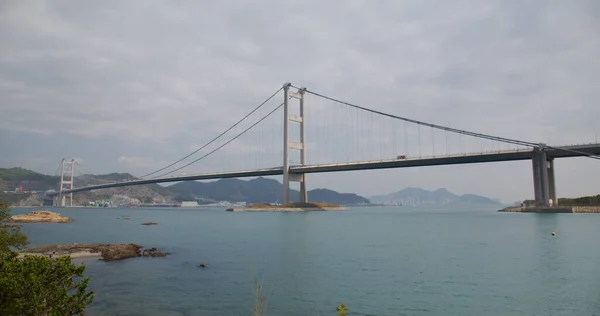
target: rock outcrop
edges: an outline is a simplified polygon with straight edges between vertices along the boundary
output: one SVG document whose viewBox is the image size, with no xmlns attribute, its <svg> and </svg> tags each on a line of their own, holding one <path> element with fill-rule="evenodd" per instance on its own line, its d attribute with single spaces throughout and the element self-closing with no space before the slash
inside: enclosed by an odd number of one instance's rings
<svg viewBox="0 0 600 316">
<path fill-rule="evenodd" d="M 71 219 L 67 217 L 62 216 L 61 214 L 48 211 L 33 211 L 27 214 L 15 215 L 8 219 L 8 222 L 31 223 L 42 222 L 65 223 L 71 221 Z"/>
<path fill-rule="evenodd" d="M 600 206 L 575 206 L 571 209 L 573 209 L 573 213 L 600 213 Z"/>
<path fill-rule="evenodd" d="M 246 207 L 239 207 L 241 208 L 234 207 L 226 209 L 226 211 L 239 212 L 292 212 L 315 211 L 344 211 L 348 209 L 337 204 L 317 202 L 311 202 L 303 203 L 297 202 L 299 203 L 292 203 L 284 205 L 280 205 L 264 203 L 259 203 L 250 205 Z"/>
<path fill-rule="evenodd" d="M 142 247 L 138 245 L 134 244 L 117 244 L 113 245 L 100 246 L 102 258 L 105 261 L 109 261 L 126 259 L 130 258 L 139 257 L 141 254 L 140 250 Z"/>
<path fill-rule="evenodd" d="M 512 212 L 535 213 L 600 213 L 600 206 L 560 206 L 548 207 L 530 207 L 522 208 L 519 206 L 514 206 L 506 207 L 498 212 Z"/>
<path fill-rule="evenodd" d="M 171 253 L 162 252 L 155 248 L 146 249 L 142 252 L 142 246 L 135 244 L 67 244 L 65 245 L 50 245 L 40 246 L 28 249 L 22 252 L 23 255 L 48 255 L 54 252 L 58 256 L 63 256 L 68 255 L 73 258 L 78 257 L 101 257 L 101 260 L 108 261 L 120 260 L 144 256 L 153 257 L 164 257 Z"/>
<path fill-rule="evenodd" d="M 143 250 L 142 255 L 144 257 L 164 257 L 171 253 L 168 253 L 162 252 L 157 249 L 153 247 L 153 248 Z"/>
</svg>

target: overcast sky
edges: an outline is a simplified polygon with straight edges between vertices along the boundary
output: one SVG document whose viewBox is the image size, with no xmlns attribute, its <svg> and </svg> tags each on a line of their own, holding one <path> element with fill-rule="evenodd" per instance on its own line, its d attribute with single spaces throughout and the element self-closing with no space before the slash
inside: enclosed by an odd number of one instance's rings
<svg viewBox="0 0 600 316">
<path fill-rule="evenodd" d="M 398 115 L 489 134 L 551 144 L 595 142 L 600 131 L 600 57 L 600 2 L 596 1 L 321 1 L 42 1 L 3 0 L 0 9 L 0 167 L 20 166 L 53 175 L 61 158 L 77 158 L 86 170 L 95 173 L 130 172 L 138 176 L 164 166 L 196 149 L 243 116 L 287 82 L 357 104 Z M 445 187 L 458 194 L 477 193 L 509 202 L 533 196 L 531 162 L 518 162 L 309 175 L 309 188 L 322 187 L 365 195 L 388 193 L 411 185 L 431 189 Z M 368 159 L 382 158 L 408 152 L 415 156 L 419 149 L 414 127 L 366 116 L 312 97 L 307 100 L 308 140 L 311 144 L 308 162 L 356 160 L 367 152 Z M 181 171 L 189 173 L 281 164 L 279 134 L 273 135 L 281 123 L 281 110 L 219 154 Z M 600 193 L 600 160 L 579 158 L 556 161 L 558 195 L 575 196 Z M 459 151 L 458 138 L 440 134 L 423 130 L 422 151 Z M 265 106 L 263 113 L 278 105 L 281 95 Z"/>
</svg>

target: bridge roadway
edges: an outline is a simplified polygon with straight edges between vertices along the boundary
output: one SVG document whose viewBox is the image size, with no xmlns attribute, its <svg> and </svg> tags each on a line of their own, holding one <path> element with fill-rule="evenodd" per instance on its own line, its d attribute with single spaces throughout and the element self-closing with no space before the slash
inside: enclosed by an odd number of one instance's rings
<svg viewBox="0 0 600 316">
<path fill-rule="evenodd" d="M 295 174 L 320 173 L 331 172 L 399 168 L 434 166 L 464 164 L 529 160 L 533 159 L 533 150 L 521 150 L 499 151 L 467 154 L 403 159 L 396 159 L 347 163 L 295 166 L 290 166 L 290 173 Z M 108 188 L 160 183 L 176 182 L 196 180 L 203 180 L 265 176 L 283 175 L 283 167 L 269 168 L 252 170 L 201 174 L 126 181 L 81 187 L 63 191 L 62 194 L 73 193 Z M 580 157 L 585 155 L 581 153 L 600 155 L 600 144 L 562 146 L 557 149 L 546 148 L 548 159 L 557 158 Z M 582 153 L 569 152 L 561 149 L 574 150 Z M 47 194 L 52 197 L 61 193 L 61 192 Z"/>
</svg>

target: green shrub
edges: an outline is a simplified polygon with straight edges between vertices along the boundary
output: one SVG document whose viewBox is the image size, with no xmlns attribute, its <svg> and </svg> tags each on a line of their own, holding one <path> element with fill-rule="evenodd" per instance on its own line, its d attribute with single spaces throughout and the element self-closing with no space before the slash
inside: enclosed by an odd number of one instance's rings
<svg viewBox="0 0 600 316">
<path fill-rule="evenodd" d="M 7 204 L 0 202 L 0 254 L 2 254 L 25 248 L 28 244 L 27 236 L 21 233 L 19 225 L 7 224 L 7 222 L 10 217 L 10 210 Z"/>
<path fill-rule="evenodd" d="M 83 315 L 84 308 L 93 301 L 93 292 L 87 292 L 87 287 L 89 283 L 89 278 L 83 278 L 85 265 L 76 266 L 72 263 L 70 257 L 62 257 L 53 259 L 43 256 L 26 256 L 22 258 L 18 258 L 16 253 L 5 253 L 0 259 L 0 315 Z"/>
<path fill-rule="evenodd" d="M 10 209 L 3 203 L 0 207 L 0 315 L 83 315 L 85 307 L 93 301 L 94 293 L 86 291 L 90 279 L 84 277 L 85 265 L 75 266 L 68 256 L 55 259 L 43 256 L 26 256 L 20 259 L 14 250 L 24 248 L 27 244 L 27 238 L 16 225 L 10 225 L 6 223 L 10 214 Z"/>
<path fill-rule="evenodd" d="M 336 309 L 337 313 L 338 311 L 338 316 L 346 316 L 348 310 L 345 304 L 344 303 L 340 303 L 340 304 Z"/>
</svg>

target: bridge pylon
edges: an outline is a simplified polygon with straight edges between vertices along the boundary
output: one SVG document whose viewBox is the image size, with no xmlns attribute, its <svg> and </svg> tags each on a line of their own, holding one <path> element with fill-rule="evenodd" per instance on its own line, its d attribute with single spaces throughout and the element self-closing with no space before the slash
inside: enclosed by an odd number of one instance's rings
<svg viewBox="0 0 600 316">
<path fill-rule="evenodd" d="M 546 146 L 545 144 L 541 144 L 533 150 L 532 164 L 533 174 L 534 189 L 535 205 L 547 207 L 551 205 L 554 206 L 558 205 L 558 201 L 556 191 L 554 172 L 554 158 L 548 157 L 545 150 Z"/>
<path fill-rule="evenodd" d="M 305 99 L 305 88 L 301 88 L 294 92 L 288 90 L 292 87 L 290 83 L 283 84 L 284 98 L 284 125 L 283 146 L 283 204 L 290 204 L 290 182 L 300 182 L 300 202 L 304 203 L 308 201 L 305 174 L 294 174 L 290 173 L 290 149 L 300 150 L 300 165 L 306 165 L 306 151 L 304 103 Z M 290 141 L 290 123 L 298 123 L 300 127 L 299 141 Z M 298 100 L 299 111 L 299 115 L 290 115 L 290 99 Z"/>
<path fill-rule="evenodd" d="M 71 161 L 67 161 L 63 157 L 61 165 L 61 177 L 60 182 L 59 193 L 57 203 L 58 201 L 59 206 L 66 206 L 66 195 L 62 194 L 63 190 L 68 190 L 73 189 L 75 168 L 75 160 L 71 158 Z M 69 201 L 69 206 L 72 206 L 73 198 L 73 193 L 68 193 Z"/>
</svg>

